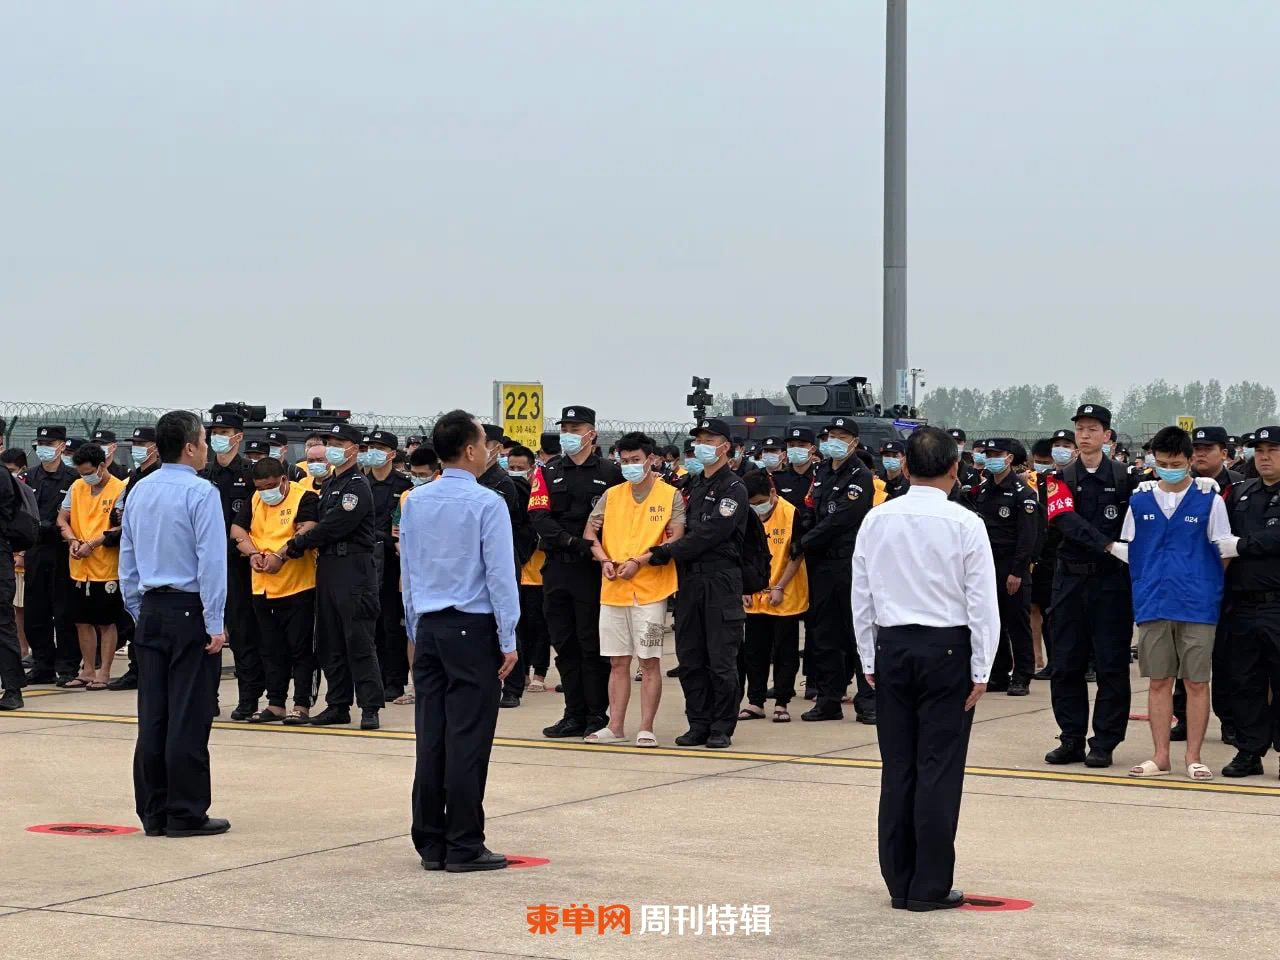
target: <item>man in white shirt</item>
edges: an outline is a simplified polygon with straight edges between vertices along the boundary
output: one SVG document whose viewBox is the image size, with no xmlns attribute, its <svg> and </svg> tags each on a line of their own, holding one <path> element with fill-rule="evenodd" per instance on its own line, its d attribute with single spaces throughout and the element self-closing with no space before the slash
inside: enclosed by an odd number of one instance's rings
<svg viewBox="0 0 1280 960">
<path fill-rule="evenodd" d="M 958 907 L 964 903 L 963 893 L 954 889 L 954 842 L 962 796 L 964 769 L 974 707 L 985 691 L 997 647 L 1000 627 L 993 556 L 982 518 L 947 498 L 957 481 L 959 455 L 955 441 L 942 430 L 925 426 L 912 432 L 905 451 L 909 491 L 872 511 L 863 524 L 853 553 L 852 608 L 857 646 L 868 681 L 875 686 L 882 771 L 879 823 L 879 862 L 895 908 L 922 911 Z"/>
</svg>

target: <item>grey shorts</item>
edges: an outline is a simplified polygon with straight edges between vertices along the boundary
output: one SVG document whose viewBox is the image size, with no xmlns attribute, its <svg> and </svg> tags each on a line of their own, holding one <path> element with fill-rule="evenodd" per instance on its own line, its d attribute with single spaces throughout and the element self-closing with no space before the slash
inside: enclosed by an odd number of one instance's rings
<svg viewBox="0 0 1280 960">
<path fill-rule="evenodd" d="M 1198 682 L 1209 682 L 1212 670 L 1212 653 L 1217 625 L 1165 620 L 1156 620 L 1138 625 L 1138 659 L 1141 677 L 1156 679 L 1178 678 Z"/>
</svg>

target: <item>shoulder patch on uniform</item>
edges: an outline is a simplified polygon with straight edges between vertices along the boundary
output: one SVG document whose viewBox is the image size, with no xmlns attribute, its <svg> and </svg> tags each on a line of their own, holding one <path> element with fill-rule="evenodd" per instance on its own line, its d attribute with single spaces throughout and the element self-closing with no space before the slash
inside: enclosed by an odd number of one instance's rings
<svg viewBox="0 0 1280 960">
<path fill-rule="evenodd" d="M 1024 503 L 1024 508 L 1025 512 L 1029 513 L 1034 513 L 1037 508 L 1036 502 L 1032 501 L 1028 501 Z"/>
<path fill-rule="evenodd" d="M 341 504 L 342 509 L 349 512 L 355 509 L 359 502 L 359 498 L 356 494 L 348 493 L 342 495 Z"/>
<path fill-rule="evenodd" d="M 1011 516 L 1011 512 L 1010 508 L 1006 505 L 1001 505 L 998 511 L 999 516 L 1003 519 L 1007 519 Z"/>
<path fill-rule="evenodd" d="M 849 500 L 856 500 L 861 497 L 864 491 L 862 486 L 856 484 L 852 484 L 848 487 L 847 496 Z"/>
<path fill-rule="evenodd" d="M 1108 505 L 1104 510 L 1104 517 L 1109 520 L 1115 520 L 1118 516 L 1118 508 L 1114 505 Z"/>
<path fill-rule="evenodd" d="M 719 501 L 718 507 L 718 511 L 721 516 L 727 518 L 732 517 L 736 512 L 738 508 L 738 502 L 730 498 L 724 498 Z"/>
</svg>

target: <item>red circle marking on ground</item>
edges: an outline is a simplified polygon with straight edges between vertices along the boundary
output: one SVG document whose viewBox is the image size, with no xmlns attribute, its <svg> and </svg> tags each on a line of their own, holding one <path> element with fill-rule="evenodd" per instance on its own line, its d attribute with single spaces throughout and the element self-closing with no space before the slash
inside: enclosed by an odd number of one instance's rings
<svg viewBox="0 0 1280 960">
<path fill-rule="evenodd" d="M 1026 910 L 1034 905 L 1032 901 L 1020 899 L 973 894 L 965 894 L 965 904 L 958 909 L 986 912 Z"/>
<path fill-rule="evenodd" d="M 44 833 L 61 836 L 94 837 L 130 834 L 139 832 L 139 828 L 126 826 L 99 824 L 77 823 L 54 823 L 31 826 L 25 829 L 29 832 Z"/>
<path fill-rule="evenodd" d="M 508 868 L 527 868 L 543 866 L 549 863 L 549 859 L 536 857 L 507 855 Z"/>
</svg>

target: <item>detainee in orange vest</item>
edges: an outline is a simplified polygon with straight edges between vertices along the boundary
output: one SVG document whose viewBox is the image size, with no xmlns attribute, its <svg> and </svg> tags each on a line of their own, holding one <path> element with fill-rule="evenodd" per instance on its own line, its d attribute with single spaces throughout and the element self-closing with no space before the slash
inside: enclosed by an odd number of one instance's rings
<svg viewBox="0 0 1280 960">
<path fill-rule="evenodd" d="M 625 718 L 632 684 L 631 657 L 639 658 L 641 673 L 641 721 L 636 746 L 657 746 L 653 726 L 661 696 L 662 675 L 660 670 L 667 601 L 677 590 L 676 565 L 642 566 L 635 558 L 647 554 L 653 547 L 679 539 L 685 531 L 684 497 L 672 486 L 660 480 L 654 472 L 656 442 L 643 433 L 635 432 L 624 435 L 616 444 L 625 484 L 604 491 L 590 514 L 584 535 L 603 571 L 600 598 L 600 653 L 612 661 L 609 682 L 609 725 L 585 737 L 588 743 L 614 743 L 625 740 Z"/>
<path fill-rule="evenodd" d="M 319 667 L 313 648 L 315 614 L 316 556 L 313 550 L 296 559 L 281 559 L 284 546 L 295 536 L 311 528 L 318 520 L 319 496 L 310 490 L 310 480 L 290 481 L 284 463 L 269 456 L 258 460 L 250 470 L 256 493 L 242 501 L 229 535 L 238 552 L 248 558 L 251 571 L 252 606 L 260 628 L 266 680 L 267 707 L 250 718 L 251 723 L 283 722 L 289 726 L 309 723 L 309 710 L 319 692 L 312 686 Z M 287 716 L 285 708 L 291 678 L 294 685 L 294 708 Z"/>
<path fill-rule="evenodd" d="M 77 637 L 83 661 L 78 676 L 65 684 L 67 688 L 106 689 L 117 644 L 117 624 L 123 613 L 123 600 L 119 589 L 118 546 L 104 546 L 107 531 L 120 528 L 111 524 L 111 512 L 126 483 L 109 473 L 109 463 L 102 448 L 95 444 L 85 443 L 72 454 L 73 467 L 80 477 L 68 490 L 57 518 L 62 537 L 69 545 L 69 569 L 73 590 L 69 619 L 76 624 Z"/>
<path fill-rule="evenodd" d="M 770 589 L 743 598 L 747 613 L 744 642 L 739 655 L 739 674 L 746 691 L 747 704 L 739 711 L 739 720 L 759 719 L 766 715 L 764 708 L 771 664 L 775 699 L 773 722 L 790 722 L 789 702 L 795 695 L 795 681 L 799 667 L 799 627 L 810 601 L 804 558 L 792 547 L 800 542 L 796 528 L 797 511 L 793 505 L 779 496 L 768 475 L 761 471 L 743 477 L 751 507 L 761 520 L 768 540 L 771 558 Z"/>
</svg>

